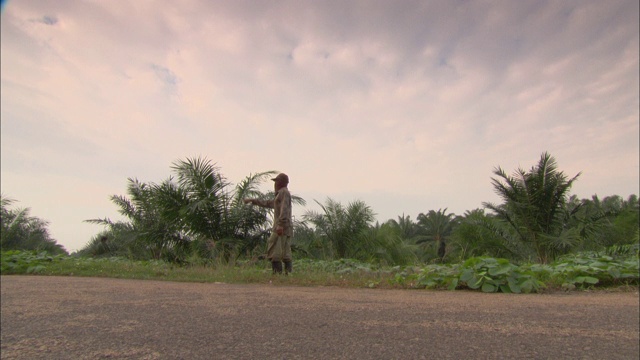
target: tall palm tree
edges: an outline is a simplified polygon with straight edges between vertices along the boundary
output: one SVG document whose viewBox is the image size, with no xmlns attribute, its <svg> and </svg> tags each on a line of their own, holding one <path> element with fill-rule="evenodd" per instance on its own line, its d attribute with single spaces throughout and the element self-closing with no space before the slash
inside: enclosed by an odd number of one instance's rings
<svg viewBox="0 0 640 360">
<path fill-rule="evenodd" d="M 497 216 L 508 224 L 519 241 L 533 248 L 540 262 L 546 263 L 554 259 L 558 255 L 567 251 L 579 242 L 579 235 L 577 230 L 565 227 L 568 218 L 574 216 L 576 212 L 567 212 L 566 204 L 570 188 L 575 180 L 579 177 L 580 173 L 569 179 L 564 173 L 558 170 L 556 161 L 549 153 L 545 152 L 541 156 L 538 164 L 527 171 L 520 168 L 511 176 L 507 175 L 504 170 L 499 167 L 493 171 L 497 178 L 491 178 L 496 193 L 503 199 L 503 204 L 483 203 L 485 207 L 495 212 Z"/>
</svg>

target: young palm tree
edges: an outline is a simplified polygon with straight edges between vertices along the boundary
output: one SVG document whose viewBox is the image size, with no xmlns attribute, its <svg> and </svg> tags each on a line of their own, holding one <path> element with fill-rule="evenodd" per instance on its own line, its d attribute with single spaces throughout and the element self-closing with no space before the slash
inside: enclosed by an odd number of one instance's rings
<svg viewBox="0 0 640 360">
<path fill-rule="evenodd" d="M 332 249 L 338 258 L 347 258 L 352 254 L 353 249 L 357 248 L 357 244 L 359 240 L 358 236 L 364 231 L 368 229 L 371 224 L 375 219 L 375 214 L 367 204 L 359 200 L 350 203 L 345 207 L 340 203 L 328 197 L 324 205 L 317 201 L 316 202 L 322 209 L 323 213 L 318 213 L 313 211 L 309 211 L 303 216 L 304 220 L 313 224 L 318 235 L 326 239 L 326 242 L 331 245 Z"/>
<path fill-rule="evenodd" d="M 127 193 L 129 197 L 118 195 L 111 196 L 111 201 L 119 207 L 119 212 L 128 219 L 128 222 L 115 222 L 107 218 L 86 220 L 86 222 L 109 226 L 111 236 L 107 236 L 108 241 L 113 244 L 109 249 L 126 249 L 130 256 L 136 258 L 145 257 L 144 253 L 154 259 L 176 260 L 188 247 L 189 240 L 178 224 L 167 220 L 165 210 L 162 203 L 163 198 L 162 187 L 153 183 L 143 183 L 136 179 L 128 178 Z"/>
<path fill-rule="evenodd" d="M 164 183 L 160 192 L 162 200 L 161 205 L 165 219 L 176 224 L 193 239 L 195 249 L 201 257 L 209 258 L 221 255 L 227 260 L 233 255 L 250 252 L 263 241 L 264 233 L 268 231 L 268 222 L 269 210 L 245 206 L 241 199 L 248 197 L 265 197 L 259 190 L 259 184 L 274 175 L 275 171 L 250 174 L 231 190 L 231 184 L 222 176 L 217 167 L 205 158 L 188 158 L 174 163 L 172 168 L 176 174 L 177 184 L 171 178 Z"/>
<path fill-rule="evenodd" d="M 186 159 L 174 162 L 172 168 L 177 176 L 177 186 L 166 186 L 167 190 L 172 187 L 177 190 L 172 197 L 167 198 L 170 202 L 162 204 L 164 208 L 171 209 L 170 216 L 172 220 L 180 223 L 191 235 L 204 237 L 211 240 L 218 240 L 227 236 L 227 229 L 224 222 L 225 215 L 231 200 L 226 192 L 226 188 L 230 183 L 221 175 L 215 165 L 203 158 Z"/>
<path fill-rule="evenodd" d="M 417 217 L 417 223 L 421 230 L 423 237 L 418 240 L 417 244 L 427 244 L 431 241 L 438 246 L 438 256 L 441 260 L 444 259 L 446 242 L 451 234 L 455 224 L 456 216 L 452 213 L 446 214 L 447 209 L 445 208 L 444 210 L 440 209 L 437 211 L 431 210 L 426 214 L 420 213 Z"/>
<path fill-rule="evenodd" d="M 406 242 L 410 244 L 416 244 L 425 236 L 420 234 L 421 230 L 417 223 L 411 220 L 410 215 L 404 215 L 398 216 L 398 220 L 392 219 L 388 220 L 386 223 L 389 227 L 395 228 L 399 231 L 401 238 Z"/>
<path fill-rule="evenodd" d="M 488 256 L 500 258 L 519 259 L 523 251 L 516 246 L 518 245 L 503 240 L 508 229 L 504 229 L 500 228 L 501 223 L 494 221 L 493 216 L 484 213 L 484 209 L 477 209 L 470 211 L 466 211 L 464 215 L 458 218 L 458 223 L 451 234 L 452 246 L 456 255 L 461 262 L 471 257 L 484 256 Z"/>
<path fill-rule="evenodd" d="M 264 172 L 250 175 L 233 188 L 212 162 L 205 158 L 199 157 L 176 161 L 172 165 L 175 177 L 171 177 L 159 184 L 152 183 L 146 184 L 129 178 L 128 194 L 129 198 L 122 196 L 112 196 L 112 201 L 120 207 L 120 212 L 130 220 L 126 227 L 106 219 L 96 219 L 87 221 L 110 226 L 113 233 L 122 234 L 122 229 L 130 229 L 135 242 L 145 242 L 153 252 L 154 257 L 161 256 L 169 260 L 180 262 L 185 260 L 187 256 L 196 256 L 203 260 L 222 257 L 227 261 L 233 256 L 251 252 L 264 241 L 264 234 L 269 231 L 270 210 L 245 206 L 242 199 L 247 197 L 258 198 L 269 196 L 273 197 L 272 193 L 263 194 L 258 189 L 259 184 L 274 175 L 275 171 Z M 304 204 L 304 200 L 296 196 L 292 196 L 293 203 Z"/>
<path fill-rule="evenodd" d="M 381 225 L 372 226 L 359 234 L 358 241 L 354 242 L 351 248 L 351 257 L 362 261 L 390 266 L 395 265 L 406 265 L 415 263 L 417 259 L 416 254 L 416 246 L 405 241 L 399 228 L 388 222 Z"/>
<path fill-rule="evenodd" d="M 499 167 L 493 171 L 497 178 L 492 178 L 492 183 L 496 192 L 504 201 L 501 205 L 486 203 L 482 205 L 496 213 L 498 217 L 509 225 L 518 240 L 534 250 L 540 262 L 546 263 L 552 260 L 558 255 L 566 252 L 580 241 L 579 232 L 574 228 L 565 227 L 568 218 L 572 217 L 576 213 L 567 213 L 566 205 L 569 191 L 573 183 L 581 174 L 568 178 L 563 172 L 558 171 L 556 161 L 550 154 L 545 152 L 541 156 L 538 164 L 527 171 L 520 168 L 510 177 Z"/>
</svg>

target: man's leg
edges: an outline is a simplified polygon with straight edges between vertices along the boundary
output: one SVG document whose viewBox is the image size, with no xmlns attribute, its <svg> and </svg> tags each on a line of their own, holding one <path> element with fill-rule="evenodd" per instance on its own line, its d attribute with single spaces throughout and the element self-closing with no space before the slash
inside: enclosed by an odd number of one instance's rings
<svg viewBox="0 0 640 360">
<path fill-rule="evenodd" d="M 285 269 L 284 269 L 286 274 L 291 273 L 292 273 L 292 265 L 291 242 L 291 237 L 287 236 L 283 236 L 281 237 L 282 241 L 282 248 L 283 260 Z"/>
<path fill-rule="evenodd" d="M 282 274 L 283 270 L 283 266 L 282 262 L 278 261 L 273 261 L 271 262 L 272 266 L 272 273 L 275 274 Z"/>
<path fill-rule="evenodd" d="M 273 274 L 277 274 L 282 273 L 282 253 L 280 236 L 273 232 L 268 240 L 267 258 L 271 261 Z"/>
</svg>

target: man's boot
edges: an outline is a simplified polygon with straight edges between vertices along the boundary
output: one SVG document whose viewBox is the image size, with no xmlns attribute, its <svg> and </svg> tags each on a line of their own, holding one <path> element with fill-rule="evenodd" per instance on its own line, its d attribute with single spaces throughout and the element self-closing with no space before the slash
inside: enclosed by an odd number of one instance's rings
<svg viewBox="0 0 640 360">
<path fill-rule="evenodd" d="M 290 260 L 288 261 L 284 261 L 285 273 L 286 274 L 292 273 L 292 261 Z"/>
<path fill-rule="evenodd" d="M 272 268 L 273 274 L 281 274 L 283 270 L 282 266 L 282 262 L 278 261 L 272 261 Z"/>
</svg>

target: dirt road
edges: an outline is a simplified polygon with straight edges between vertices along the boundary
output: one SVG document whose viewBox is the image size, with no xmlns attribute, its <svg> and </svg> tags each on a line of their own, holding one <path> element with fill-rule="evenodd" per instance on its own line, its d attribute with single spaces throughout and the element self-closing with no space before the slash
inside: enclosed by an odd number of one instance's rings
<svg viewBox="0 0 640 360">
<path fill-rule="evenodd" d="M 579 293 L 544 295 L 487 294 L 458 291 L 454 292 L 436 291 L 284 287 L 261 285 L 244 285 L 181 283 L 93 278 L 22 276 L 1 276 L 1 359 L 438 359 L 639 359 L 639 293 Z"/>
</svg>

